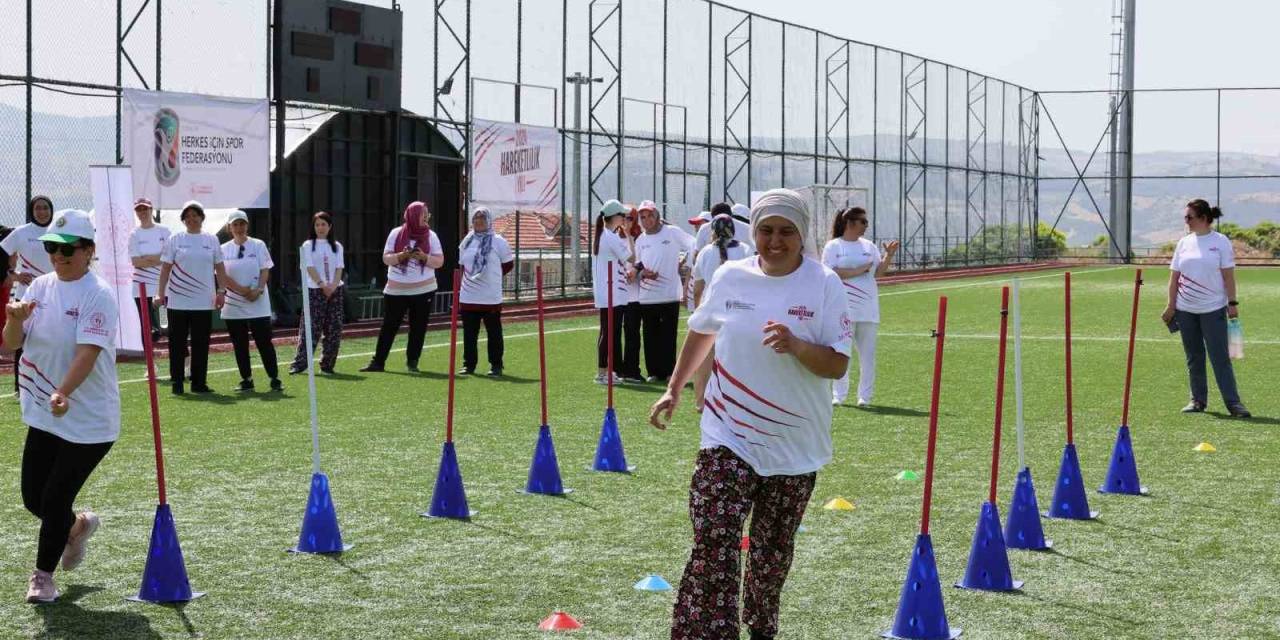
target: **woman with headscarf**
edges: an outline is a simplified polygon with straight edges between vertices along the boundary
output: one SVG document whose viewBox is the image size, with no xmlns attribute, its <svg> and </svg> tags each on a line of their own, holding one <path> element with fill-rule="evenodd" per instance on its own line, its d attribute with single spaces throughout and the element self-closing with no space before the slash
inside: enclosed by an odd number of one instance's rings
<svg viewBox="0 0 1280 640">
<path fill-rule="evenodd" d="M 16 300 L 21 300 L 27 286 L 36 278 L 52 271 L 53 266 L 50 257 L 45 251 L 39 237 L 47 233 L 54 214 L 53 204 L 47 196 L 37 195 L 30 200 L 27 209 L 26 223 L 16 228 L 6 236 L 0 246 L 8 255 L 8 273 L 13 279 L 11 297 Z"/>
<path fill-rule="evenodd" d="M 608 384 L 611 375 L 615 384 L 623 381 L 618 372 L 625 371 L 622 338 L 625 311 L 629 298 L 626 271 L 634 253 L 633 243 L 629 236 L 624 237 L 618 233 L 624 224 L 627 208 L 616 199 L 611 199 L 603 204 L 596 221 L 591 249 L 593 264 L 593 301 L 599 316 L 599 332 L 597 342 L 597 374 L 594 380 L 596 384 Z M 612 347 L 615 359 L 614 371 L 610 371 L 608 362 L 610 310 L 610 278 L 613 286 L 612 299 Z"/>
<path fill-rule="evenodd" d="M 434 295 L 438 287 L 435 270 L 444 264 L 443 248 L 437 235 L 429 226 L 431 214 L 426 204 L 417 200 L 407 205 L 403 215 L 403 223 L 391 230 L 384 245 L 383 262 L 388 267 L 386 284 L 383 291 L 384 315 L 374 356 L 361 372 L 384 372 L 386 361 L 406 311 L 409 317 L 409 329 L 406 353 L 406 368 L 413 373 L 418 371 Z"/>
<path fill-rule="evenodd" d="M 156 300 L 168 309 L 171 389 L 174 395 L 184 394 L 185 366 L 190 340 L 191 376 L 191 392 L 201 394 L 213 393 L 207 384 L 208 359 L 213 310 L 222 308 L 225 301 L 226 274 L 223 264 L 222 250 L 215 235 L 201 231 L 206 215 L 202 206 L 198 201 L 188 201 L 183 207 L 179 216 L 186 230 L 171 236 L 164 246 Z"/>
<path fill-rule="evenodd" d="M 87 542 L 99 526 L 99 518 L 89 510 L 77 514 L 72 510 L 78 493 L 120 434 L 120 399 L 115 360 L 115 337 L 119 313 L 113 289 L 89 270 L 94 256 L 94 226 L 88 213 L 76 210 L 60 211 L 48 233 L 36 237 L 52 260 L 51 273 L 30 280 L 21 300 L 7 304 L 8 321 L 3 330 L 5 349 L 24 348 L 17 367 L 22 383 L 20 395 L 21 418 L 28 427 L 21 465 L 21 491 L 25 507 L 40 520 L 35 568 L 30 577 L 26 601 L 30 603 L 50 603 L 60 596 L 52 577 L 59 564 L 67 571 L 75 569 L 85 558 Z"/>
<path fill-rule="evenodd" d="M 464 332 L 464 353 L 462 374 L 474 375 L 478 359 L 477 347 L 480 325 L 484 325 L 487 338 L 487 353 L 490 369 L 487 375 L 493 377 L 502 376 L 504 348 L 501 318 L 503 295 L 503 276 L 514 268 L 514 256 L 509 244 L 501 235 L 494 232 L 492 216 L 488 207 L 479 206 L 472 215 L 471 230 L 459 245 L 459 265 L 464 271 L 459 293 L 460 311 Z"/>
<path fill-rule="evenodd" d="M 805 202 L 794 190 L 776 189 L 764 193 L 751 208 L 751 226 L 758 256 L 724 264 L 704 293 L 703 302 L 689 319 L 687 337 L 667 389 L 651 410 L 650 423 L 662 430 L 678 405 L 683 387 L 714 347 L 716 354 L 701 421 L 701 443 L 690 488 L 689 512 L 693 527 L 693 548 L 682 578 L 673 613 L 671 639 L 724 640 L 739 638 L 739 620 L 748 626 L 752 640 L 770 640 L 777 634 L 780 593 L 791 564 L 795 535 L 812 492 L 818 470 L 832 458 L 830 384 L 847 369 L 852 338 L 842 284 L 836 275 L 802 253 L 810 218 Z M 739 558 L 743 526 L 750 515 L 750 556 L 742 579 Z M 744 613 L 739 618 L 739 590 L 745 582 Z"/>
<path fill-rule="evenodd" d="M 702 298 L 716 271 L 727 262 L 751 256 L 754 252 L 751 246 L 739 241 L 735 237 L 735 224 L 738 222 L 727 213 L 722 213 L 715 216 L 710 223 L 711 231 L 709 244 L 698 251 L 691 279 L 693 285 L 692 294 L 694 309 L 700 306 Z M 703 411 L 703 397 L 710 374 L 715 349 L 705 360 L 694 374 L 695 408 L 699 413 Z"/>
<path fill-rule="evenodd" d="M 1241 401 L 1228 348 L 1228 321 L 1239 316 L 1233 245 L 1225 235 L 1213 230 L 1213 223 L 1223 215 L 1221 209 L 1201 198 L 1187 202 L 1184 218 L 1189 233 L 1178 241 L 1172 259 L 1167 290 L 1167 305 L 1161 319 L 1181 334 L 1189 378 L 1190 402 L 1181 410 L 1185 413 L 1205 412 L 1208 400 L 1208 384 L 1205 369 L 1206 350 L 1225 406 L 1231 416 L 1250 419 L 1251 414 Z"/>
<path fill-rule="evenodd" d="M 875 377 L 875 354 L 880 316 L 877 279 L 887 272 L 899 247 L 899 242 L 895 240 L 885 243 L 883 256 L 874 241 L 864 238 L 868 225 L 867 212 L 858 206 L 838 211 L 833 221 L 832 238 L 824 247 L 821 256 L 823 264 L 829 267 L 842 279 L 853 325 L 854 345 L 859 357 L 859 382 L 857 394 L 857 407 L 868 407 L 872 399 Z M 833 404 L 841 404 L 848 398 L 850 379 L 847 371 L 833 386 Z"/>
<path fill-rule="evenodd" d="M 134 209 L 139 225 L 132 230 L 129 237 L 128 247 L 133 269 L 133 280 L 132 284 L 133 296 L 140 314 L 148 313 L 153 341 L 160 337 L 159 317 L 155 306 L 151 302 L 151 297 L 157 293 L 163 248 L 171 233 L 170 228 L 156 224 L 158 219 L 150 199 L 140 198 L 135 201 Z M 145 297 L 141 297 L 143 287 L 145 287 Z"/>
<path fill-rule="evenodd" d="M 333 374 L 340 346 L 344 314 L 345 286 L 342 279 L 345 269 L 344 249 L 342 244 L 334 239 L 332 215 L 324 211 L 313 214 L 313 222 L 310 237 L 300 248 L 300 259 L 307 265 L 305 281 L 312 320 L 313 336 L 320 345 L 322 351 L 320 370 L 324 373 Z M 294 359 L 289 370 L 291 375 L 306 372 L 309 355 L 306 350 L 305 319 L 300 316 L 298 343 Z M 317 346 L 313 341 L 312 350 Z"/>
</svg>

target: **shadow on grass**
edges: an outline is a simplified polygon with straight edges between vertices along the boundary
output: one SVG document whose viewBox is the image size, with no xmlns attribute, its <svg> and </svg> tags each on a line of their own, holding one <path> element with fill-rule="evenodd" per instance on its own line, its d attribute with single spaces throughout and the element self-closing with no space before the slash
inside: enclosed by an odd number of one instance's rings
<svg viewBox="0 0 1280 640">
<path fill-rule="evenodd" d="M 1092 521 L 1100 526 L 1114 528 L 1129 532 L 1142 537 L 1155 538 L 1167 542 L 1177 544 L 1181 544 L 1185 541 L 1174 538 L 1128 526 L 1109 521 L 1099 520 Z"/>
<path fill-rule="evenodd" d="M 389 375 L 404 376 L 413 378 L 434 379 L 448 379 L 447 373 L 441 373 L 425 370 L 417 372 L 384 370 L 378 374 L 383 375 Z"/>
<path fill-rule="evenodd" d="M 1215 504 L 1206 503 L 1189 500 L 1183 498 L 1171 497 L 1161 494 L 1153 494 L 1150 498 L 1156 501 L 1163 501 L 1175 506 L 1182 505 L 1203 509 L 1214 512 L 1226 512 L 1241 517 L 1250 517 L 1260 515 L 1257 511 L 1235 508 L 1226 502 Z"/>
<path fill-rule="evenodd" d="M 1130 627 L 1138 627 L 1142 624 L 1134 620 L 1102 612 L 1095 607 L 1084 606 L 1038 596 L 1024 591 L 1017 591 L 1015 596 L 1024 597 L 1045 604 L 1066 609 L 1073 612 L 1101 618 Z"/>
<path fill-rule="evenodd" d="M 1048 551 L 1046 553 L 1060 558 L 1107 572 L 1131 578 L 1137 577 L 1137 574 L 1129 571 L 1118 569 L 1099 564 L 1074 556 L 1065 553 L 1055 548 Z"/>
<path fill-rule="evenodd" d="M 1256 416 L 1247 419 L 1234 417 L 1229 414 L 1216 411 L 1206 411 L 1207 414 L 1213 416 L 1218 420 L 1237 422 L 1242 426 L 1247 425 L 1280 425 L 1280 419 L 1268 417 Z"/>
<path fill-rule="evenodd" d="M 516 376 L 505 373 L 499 376 L 488 376 L 487 374 L 477 373 L 469 376 L 459 375 L 458 380 L 469 379 L 481 380 L 485 381 L 518 384 L 526 384 L 537 383 L 539 379 Z"/>
<path fill-rule="evenodd" d="M 854 409 L 858 411 L 874 414 L 888 416 L 913 417 L 928 417 L 930 412 L 907 408 L 878 405 L 872 405 L 868 407 L 857 407 L 853 405 L 847 405 L 843 404 L 838 406 L 843 409 Z"/>
<path fill-rule="evenodd" d="M 646 393 L 660 394 L 666 392 L 666 385 L 658 383 L 625 383 L 614 385 L 615 394 L 624 391 L 630 391 Z M 600 385 L 603 391 L 606 385 Z M 691 391 L 688 395 L 692 396 Z"/>
<path fill-rule="evenodd" d="M 361 580 L 368 581 L 368 576 L 345 561 L 342 553 L 332 553 L 330 554 L 319 554 L 331 562 L 339 566 Z"/>
<path fill-rule="evenodd" d="M 79 585 L 70 585 L 56 603 L 36 606 L 36 611 L 43 617 L 44 629 L 36 637 L 42 639 L 64 639 L 106 638 L 127 640 L 161 638 L 160 634 L 151 628 L 150 620 L 144 615 L 130 611 L 107 611 L 82 609 L 76 602 L 85 596 L 102 590 L 102 588 Z"/>
<path fill-rule="evenodd" d="M 335 373 L 323 374 L 317 374 L 317 379 L 326 379 L 340 381 L 362 381 L 366 379 L 366 376 L 334 372 Z M 305 376 L 301 377 L 305 380 Z"/>
<path fill-rule="evenodd" d="M 185 403 L 196 403 L 220 405 L 231 405 L 237 403 L 239 399 L 237 396 L 228 395 L 216 392 L 200 394 L 189 392 L 179 396 L 175 396 L 174 399 Z"/>
</svg>

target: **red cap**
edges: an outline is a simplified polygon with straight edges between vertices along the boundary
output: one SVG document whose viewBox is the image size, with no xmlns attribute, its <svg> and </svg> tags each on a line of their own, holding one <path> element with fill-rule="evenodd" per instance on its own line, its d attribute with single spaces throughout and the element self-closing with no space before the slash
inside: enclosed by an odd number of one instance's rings
<svg viewBox="0 0 1280 640">
<path fill-rule="evenodd" d="M 140 207 L 144 206 L 148 208 L 154 208 L 152 203 L 149 199 L 144 197 L 139 197 L 141 198 L 136 199 L 133 207 L 135 210 Z"/>
</svg>

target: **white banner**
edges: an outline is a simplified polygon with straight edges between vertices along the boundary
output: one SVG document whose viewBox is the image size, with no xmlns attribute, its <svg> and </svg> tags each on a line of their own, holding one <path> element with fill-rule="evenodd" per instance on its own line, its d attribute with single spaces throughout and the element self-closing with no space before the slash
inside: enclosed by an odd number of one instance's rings
<svg viewBox="0 0 1280 640">
<path fill-rule="evenodd" d="M 471 201 L 495 207 L 537 212 L 558 210 L 560 197 L 560 139 L 558 131 L 552 128 L 476 119 L 473 123 L 471 145 Z"/>
<path fill-rule="evenodd" d="M 119 311 L 119 319 L 115 344 L 119 352 L 143 353 L 142 335 L 139 315 L 133 300 L 133 270 L 129 252 L 129 237 L 136 224 L 132 208 L 133 199 L 131 169 L 127 166 L 91 166 L 90 177 L 94 208 L 95 242 L 95 272 L 113 288 Z"/>
<path fill-rule="evenodd" d="M 270 146 L 268 101 L 264 99 L 237 99 L 192 94 L 124 89 L 122 127 L 124 161 L 133 167 L 133 191 L 137 196 L 150 198 L 157 209 L 175 209 L 188 200 L 198 200 L 207 208 L 264 208 L 269 206 Z"/>
</svg>

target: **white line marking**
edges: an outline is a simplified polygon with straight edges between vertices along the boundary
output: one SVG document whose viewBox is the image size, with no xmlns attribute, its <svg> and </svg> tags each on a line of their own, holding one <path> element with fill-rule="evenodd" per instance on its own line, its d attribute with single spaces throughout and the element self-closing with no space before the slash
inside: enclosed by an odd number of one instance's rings
<svg viewBox="0 0 1280 640">
<path fill-rule="evenodd" d="M 883 297 L 962 288 L 991 285 L 1012 280 L 1013 274 L 1008 274 L 1008 277 L 985 280 L 977 282 L 963 282 L 955 284 L 898 291 L 879 292 L 879 296 Z M 1123 266 L 1110 267 L 1072 271 L 1075 275 L 1085 275 L 1110 271 L 1127 268 Z M 1062 272 L 1017 278 L 1024 281 L 1055 277 L 1062 277 Z"/>
<path fill-rule="evenodd" d="M 1088 336 L 1072 335 L 1073 343 L 1081 341 L 1106 342 L 1128 342 L 1128 336 Z M 999 336 L 995 334 L 958 334 L 947 332 L 945 338 L 952 339 L 997 340 Z M 927 333 L 891 332 L 879 332 L 878 336 L 897 338 L 932 338 L 931 334 Z M 1136 338 L 1136 342 L 1166 343 L 1182 345 L 1180 339 L 1172 336 L 1168 338 Z M 1061 342 L 1065 339 L 1063 335 L 1030 336 L 1022 335 L 1023 340 L 1050 341 Z M 1280 340 L 1258 339 L 1249 338 L 1246 345 L 1275 345 L 1280 344 Z"/>
</svg>

